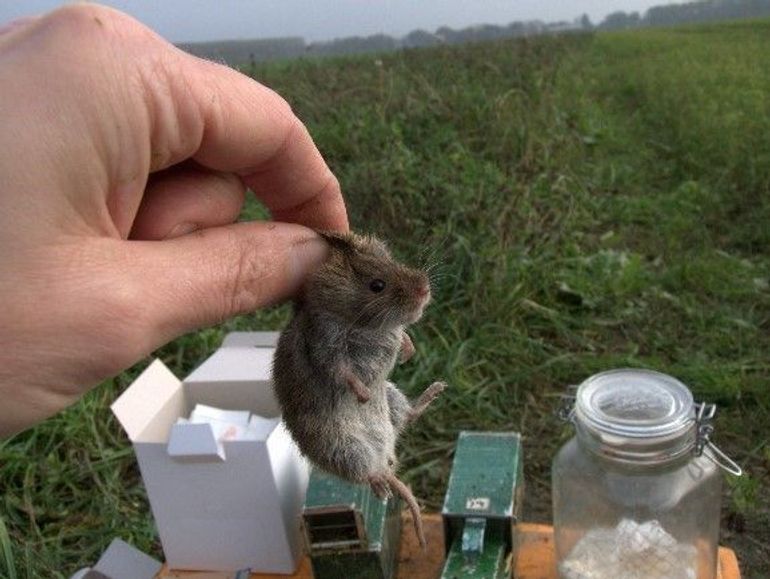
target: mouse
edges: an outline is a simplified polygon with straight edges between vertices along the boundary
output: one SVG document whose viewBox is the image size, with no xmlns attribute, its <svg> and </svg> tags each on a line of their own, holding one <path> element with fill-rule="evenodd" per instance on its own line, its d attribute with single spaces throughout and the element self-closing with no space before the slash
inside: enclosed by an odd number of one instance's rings
<svg viewBox="0 0 770 579">
<path fill-rule="evenodd" d="M 431 298 L 430 278 L 425 271 L 409 267 L 394 259 L 386 243 L 373 235 L 320 231 L 319 235 L 329 244 L 328 258 L 306 280 L 294 301 L 293 316 L 279 337 L 273 361 L 273 385 L 284 423 L 303 455 L 318 468 L 352 483 L 368 485 L 377 497 L 384 499 L 396 494 L 403 499 L 411 512 L 417 537 L 423 549 L 426 544 L 419 506 L 410 488 L 397 477 L 396 443 L 401 432 L 421 415 L 446 387 L 444 382 L 433 382 L 414 400 L 409 400 L 405 394 L 387 379 L 395 364 L 409 360 L 416 350 L 405 329 L 420 319 Z"/>
</svg>

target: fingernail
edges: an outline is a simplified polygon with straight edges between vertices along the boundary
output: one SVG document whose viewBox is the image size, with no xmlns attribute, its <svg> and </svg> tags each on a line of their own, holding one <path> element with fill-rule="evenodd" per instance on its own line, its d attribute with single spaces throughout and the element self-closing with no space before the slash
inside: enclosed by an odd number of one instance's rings
<svg viewBox="0 0 770 579">
<path fill-rule="evenodd" d="M 306 279 L 317 267 L 321 265 L 326 258 L 329 250 L 328 246 L 320 237 L 314 236 L 298 242 L 293 245 L 291 251 L 291 258 L 289 261 L 290 272 L 289 270 L 290 281 L 295 291 L 299 289 Z"/>
<path fill-rule="evenodd" d="M 163 239 L 169 239 L 179 237 L 185 235 L 194 231 L 199 228 L 196 224 L 187 222 L 178 224 L 171 229 L 166 235 Z"/>
</svg>

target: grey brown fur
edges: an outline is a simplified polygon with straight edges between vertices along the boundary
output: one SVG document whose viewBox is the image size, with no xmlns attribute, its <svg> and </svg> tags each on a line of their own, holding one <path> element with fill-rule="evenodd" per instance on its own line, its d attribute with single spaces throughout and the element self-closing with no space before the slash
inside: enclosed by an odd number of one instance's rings
<svg viewBox="0 0 770 579">
<path fill-rule="evenodd" d="M 301 450 L 316 466 L 351 482 L 369 485 L 381 498 L 396 491 L 411 509 L 419 542 L 425 543 L 418 505 L 409 488 L 396 478 L 395 448 L 398 435 L 407 424 L 418 417 L 446 386 L 435 382 L 412 404 L 401 391 L 386 381 L 400 355 L 402 361 L 409 358 L 415 350 L 404 328 L 419 319 L 430 298 L 429 280 L 426 274 L 394 261 L 384 243 L 373 237 L 323 233 L 331 248 L 329 258 L 308 280 L 295 304 L 295 315 L 281 335 L 274 358 L 273 379 L 284 422 Z"/>
</svg>

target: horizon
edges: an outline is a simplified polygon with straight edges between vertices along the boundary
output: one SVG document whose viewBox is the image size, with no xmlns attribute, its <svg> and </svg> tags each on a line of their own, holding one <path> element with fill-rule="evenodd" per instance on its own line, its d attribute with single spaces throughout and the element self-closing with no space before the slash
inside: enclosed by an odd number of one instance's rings
<svg viewBox="0 0 770 579">
<path fill-rule="evenodd" d="M 399 38 L 418 28 L 433 32 L 442 26 L 457 29 L 480 25 L 505 25 L 517 21 L 524 22 L 538 20 L 545 22 L 573 21 L 586 13 L 595 25 L 609 14 L 618 11 L 643 13 L 652 6 L 683 3 L 670 1 L 640 0 L 524 0 L 514 3 L 507 0 L 486 0 L 470 6 L 463 0 L 444 0 L 430 5 L 415 4 L 409 0 L 372 1 L 350 0 L 318 0 L 312 3 L 301 0 L 262 0 L 258 3 L 251 0 L 166 0 L 160 5 L 154 0 L 108 0 L 101 3 L 118 9 L 130 14 L 173 43 L 189 43 L 300 37 L 310 43 L 349 37 L 382 34 Z M 71 2 L 64 0 L 29 0 L 23 3 L 0 4 L 0 23 L 27 15 L 38 14 Z"/>
</svg>

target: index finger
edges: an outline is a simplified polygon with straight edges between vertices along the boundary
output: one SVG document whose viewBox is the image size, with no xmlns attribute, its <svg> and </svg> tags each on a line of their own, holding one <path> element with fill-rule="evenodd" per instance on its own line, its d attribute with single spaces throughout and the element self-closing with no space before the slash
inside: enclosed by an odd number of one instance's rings
<svg viewBox="0 0 770 579">
<path fill-rule="evenodd" d="M 338 182 L 320 154 L 307 129 L 278 94 L 250 78 L 224 66 L 181 53 L 179 57 L 181 74 L 185 82 L 186 102 L 195 104 L 203 126 L 200 142 L 193 158 L 202 165 L 220 171 L 231 171 L 241 176 L 245 183 L 268 206 L 275 220 L 298 223 L 314 228 L 348 230 L 347 214 Z"/>
<path fill-rule="evenodd" d="M 134 111 L 124 122 L 137 133 L 149 132 L 149 171 L 157 171 L 191 158 L 211 170 L 236 173 L 267 206 L 276 220 L 293 222 L 317 229 L 348 229 L 347 216 L 339 184 L 320 154 L 307 130 L 284 99 L 268 88 L 229 67 L 195 57 L 180 50 L 131 17 L 113 9 L 96 5 L 72 5 L 51 13 L 48 19 L 58 23 L 72 45 L 72 38 L 88 45 L 78 53 L 107 55 L 111 58 L 99 68 L 112 72 L 111 81 L 115 85 L 108 94 L 110 100 L 122 92 L 128 104 L 121 112 Z M 115 162 L 125 162 L 125 155 L 119 152 Z"/>
<path fill-rule="evenodd" d="M 228 67 L 194 57 L 178 49 L 127 14 L 100 5 L 83 3 L 64 6 L 2 37 L 5 75 L 14 79 L 3 96 L 27 106 L 26 114 L 37 123 L 16 120 L 16 130 L 26 138 L 27 152 L 16 143 L 17 156 L 39 154 L 37 140 L 44 142 L 57 162 L 67 158 L 75 168 L 56 173 L 72 180 L 74 190 L 93 189 L 94 182 L 109 193 L 109 210 L 120 231 L 126 234 L 141 200 L 147 174 L 191 158 L 214 171 L 235 173 L 264 201 L 276 219 L 324 229 L 348 229 L 347 216 L 339 185 L 304 127 L 284 99 L 266 87 Z M 93 171 L 81 170 L 76 160 L 91 162 Z M 10 72 L 13 66 L 28 74 Z"/>
</svg>

